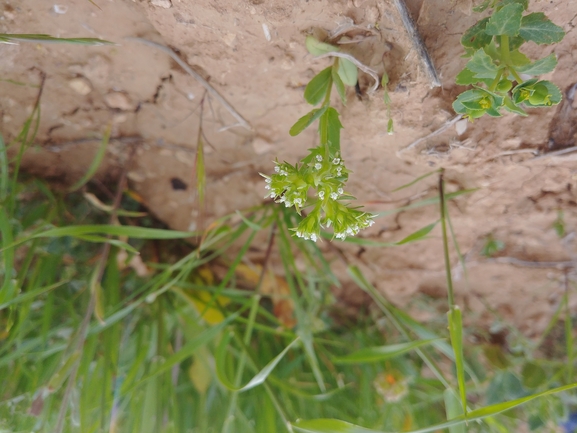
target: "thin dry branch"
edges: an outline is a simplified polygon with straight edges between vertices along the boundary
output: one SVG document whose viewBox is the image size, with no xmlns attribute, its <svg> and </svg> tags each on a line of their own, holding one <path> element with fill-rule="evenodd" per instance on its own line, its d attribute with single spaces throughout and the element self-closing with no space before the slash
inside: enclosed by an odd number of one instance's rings
<svg viewBox="0 0 577 433">
<path fill-rule="evenodd" d="M 415 147 L 420 143 L 434 136 L 438 135 L 446 130 L 457 122 L 462 119 L 462 115 L 457 115 L 452 119 L 444 123 L 441 127 L 429 134 L 425 136 L 418 139 L 409 145 L 399 151 L 399 153 L 405 152 L 405 151 Z"/>
<path fill-rule="evenodd" d="M 249 122 L 213 87 L 199 74 L 196 72 L 176 54 L 173 50 L 166 46 L 143 38 L 135 37 L 126 37 L 125 40 L 133 41 L 141 43 L 157 49 L 167 54 L 190 75 L 204 87 L 209 94 L 219 101 L 232 116 L 237 120 L 239 125 L 251 131 L 253 130 Z"/>
</svg>

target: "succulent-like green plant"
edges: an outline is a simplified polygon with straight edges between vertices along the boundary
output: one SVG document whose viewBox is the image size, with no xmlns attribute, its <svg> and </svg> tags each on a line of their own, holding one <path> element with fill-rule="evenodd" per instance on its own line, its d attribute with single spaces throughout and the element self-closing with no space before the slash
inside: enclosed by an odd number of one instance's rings
<svg viewBox="0 0 577 433">
<path fill-rule="evenodd" d="M 474 9 L 478 12 L 493 8 L 491 16 L 482 19 L 466 31 L 461 40 L 466 52 L 465 57 L 471 57 L 464 69 L 456 76 L 456 84 L 473 85 L 473 89 L 461 93 L 453 103 L 454 111 L 472 120 L 487 114 L 494 117 L 502 116 L 501 109 L 526 116 L 525 107 L 545 107 L 558 104 L 563 99 L 559 88 L 549 81 L 539 79 L 538 76 L 553 71 L 558 63 L 554 53 L 533 62 L 519 50 L 525 42 L 532 41 L 538 44 L 551 44 L 561 41 L 565 34 L 563 29 L 553 23 L 542 13 L 524 13 L 528 8 L 528 0 L 487 0 Z"/>
</svg>

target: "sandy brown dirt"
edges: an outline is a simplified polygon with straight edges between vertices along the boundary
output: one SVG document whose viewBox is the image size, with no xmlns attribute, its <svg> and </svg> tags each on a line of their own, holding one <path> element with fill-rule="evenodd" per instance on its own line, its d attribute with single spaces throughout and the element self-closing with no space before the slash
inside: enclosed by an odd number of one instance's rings
<svg viewBox="0 0 577 433">
<path fill-rule="evenodd" d="M 252 131 L 238 126 L 232 116 L 216 101 L 205 105 L 202 123 L 207 140 L 207 220 L 263 202 L 264 184 L 257 172 L 271 172 L 273 158 L 295 162 L 317 141 L 313 127 L 294 139 L 287 133 L 294 121 L 308 110 L 302 96 L 305 83 L 330 61 L 309 56 L 303 44 L 306 34 L 327 35 L 343 24 L 353 24 L 358 43 L 346 45 L 346 50 L 380 73 L 386 68 L 390 77 L 396 133 L 388 136 L 381 91 L 358 99 L 350 88 L 346 106 L 339 106 L 344 127 L 342 138 L 343 155 L 353 172 L 348 187 L 372 212 L 386 211 L 438 193 L 434 177 L 394 194 L 397 187 L 432 169 L 445 166 L 449 189 L 478 188 L 476 192 L 458 198 L 450 206 L 454 228 L 468 264 L 468 287 L 455 255 L 453 259 L 459 302 L 469 312 L 464 316 L 486 326 L 503 319 L 533 337 L 543 330 L 561 298 L 563 273 L 558 263 L 574 262 L 577 252 L 575 236 L 577 174 L 575 160 L 571 155 L 536 158 L 530 151 L 546 147 L 551 139 L 573 146 L 577 111 L 570 102 L 559 109 L 531 110 L 528 118 L 510 116 L 477 120 L 460 135 L 454 126 L 407 149 L 410 144 L 443 126 L 454 117 L 450 103 L 461 90 L 453 80 L 464 64 L 459 37 L 479 17 L 471 13 L 471 0 L 411 0 L 408 4 L 442 80 L 443 87 L 432 90 L 393 5 L 387 1 L 365 0 L 193 0 L 95 0 L 100 9 L 86 0 L 58 0 L 60 14 L 45 0 L 6 0 L 0 7 L 0 33 L 46 33 L 62 37 L 99 37 L 116 42 L 116 46 L 95 47 L 29 44 L 0 46 L 0 130 L 7 139 L 14 138 L 35 101 L 40 71 L 47 75 L 42 101 L 42 118 L 36 146 L 27 153 L 25 166 L 31 171 L 66 183 L 76 180 L 85 171 L 95 153 L 103 130 L 111 123 L 113 140 L 101 173 L 107 174 L 123 165 L 132 142 L 140 143 L 129 174 L 133 187 L 156 215 L 177 229 L 196 229 L 198 212 L 192 178 L 203 88 L 163 52 L 124 37 L 146 38 L 174 48 L 191 67 L 209 81 L 252 126 Z M 438 227 L 428 241 L 391 249 L 366 249 L 334 242 L 394 303 L 413 306 L 418 292 L 434 298 L 445 296 L 440 234 Z M 577 81 L 577 5 L 576 1 L 531 1 L 531 11 L 543 11 L 568 33 L 562 42 L 554 46 L 530 46 L 527 54 L 534 57 L 556 52 L 560 65 L 547 77 L 564 89 Z M 437 207 L 422 207 L 383 218 L 361 236 L 386 242 L 396 241 L 439 218 Z M 485 260 L 479 253 L 489 233 L 506 244 L 498 259 Z M 354 305 L 364 297 L 347 282 L 338 295 L 343 303 Z M 552 225 L 562 209 L 568 234 L 560 240 Z M 171 179 L 177 177 L 189 186 L 186 190 L 172 188 Z M 348 281 L 343 264 L 334 261 L 334 271 Z M 371 85 L 371 78 L 361 74 L 360 85 L 363 92 Z"/>
</svg>

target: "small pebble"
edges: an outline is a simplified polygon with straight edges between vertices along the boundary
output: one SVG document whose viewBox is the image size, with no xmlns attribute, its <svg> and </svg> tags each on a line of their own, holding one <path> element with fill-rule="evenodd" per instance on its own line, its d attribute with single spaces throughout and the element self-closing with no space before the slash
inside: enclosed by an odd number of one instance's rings
<svg viewBox="0 0 577 433">
<path fill-rule="evenodd" d="M 92 86 L 89 80 L 83 77 L 72 78 L 68 83 L 69 87 L 81 95 L 85 95 L 89 94 L 92 90 Z"/>
<path fill-rule="evenodd" d="M 119 109 L 123 111 L 128 111 L 134 108 L 127 94 L 123 92 L 118 91 L 108 93 L 104 96 L 104 100 L 107 106 L 114 109 Z"/>
<path fill-rule="evenodd" d="M 272 150 L 273 147 L 271 143 L 260 137 L 255 137 L 251 143 L 254 151 L 257 155 L 260 155 L 265 154 Z"/>
<path fill-rule="evenodd" d="M 172 7 L 172 5 L 171 0 L 151 0 L 151 4 L 154 6 L 155 6 L 167 9 Z"/>
<path fill-rule="evenodd" d="M 462 119 L 457 122 L 456 121 L 455 127 L 456 131 L 459 136 L 461 135 L 467 130 L 469 121 L 466 119 Z"/>
<path fill-rule="evenodd" d="M 52 8 L 53 12 L 57 14 L 66 14 L 68 10 L 68 7 L 64 5 L 59 5 L 55 4 Z"/>
</svg>

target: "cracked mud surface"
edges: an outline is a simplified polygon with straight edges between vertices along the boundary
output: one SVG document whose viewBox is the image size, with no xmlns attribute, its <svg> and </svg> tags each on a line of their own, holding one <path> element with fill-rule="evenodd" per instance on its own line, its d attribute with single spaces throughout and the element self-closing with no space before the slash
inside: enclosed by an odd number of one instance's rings
<svg viewBox="0 0 577 433">
<path fill-rule="evenodd" d="M 207 141 L 207 220 L 263 202 L 264 188 L 259 172 L 271 172 L 274 158 L 295 162 L 316 140 L 314 127 L 293 138 L 287 131 L 307 109 L 302 94 L 307 81 L 330 62 L 326 59 L 313 59 L 303 46 L 306 34 L 325 35 L 352 23 L 346 50 L 373 69 L 390 74 L 396 134 L 388 136 L 381 90 L 372 96 L 365 95 L 372 78 L 360 74 L 361 98 L 349 88 L 347 106 L 340 106 L 343 156 L 352 172 L 348 189 L 372 212 L 386 211 L 437 195 L 437 181 L 432 177 L 398 193 L 392 190 L 435 168 L 445 167 L 448 191 L 478 188 L 450 203 L 453 224 L 468 266 L 468 287 L 455 255 L 453 259 L 459 303 L 469 312 L 464 318 L 485 328 L 499 320 L 486 306 L 531 337 L 542 331 L 562 297 L 563 266 L 574 261 L 577 253 L 577 166 L 574 154 L 534 157 L 539 149 L 558 149 L 575 145 L 577 102 L 571 95 L 557 109 L 531 110 L 528 118 L 481 119 L 459 131 L 454 125 L 406 150 L 409 145 L 443 126 L 455 116 L 450 105 L 461 89 L 453 81 L 465 62 L 458 38 L 479 17 L 471 13 L 471 0 L 416 0 L 406 1 L 442 80 L 442 88 L 431 89 L 394 6 L 388 1 L 171 0 L 165 1 L 96 0 L 100 10 L 86 0 L 58 0 L 67 13 L 57 14 L 50 3 L 39 0 L 8 0 L 0 6 L 0 33 L 45 33 L 62 37 L 100 37 L 118 43 L 110 47 L 24 44 L 0 46 L 0 130 L 8 140 L 14 137 L 37 97 L 40 70 L 46 75 L 37 145 L 26 154 L 27 170 L 67 184 L 79 178 L 89 165 L 105 127 L 111 123 L 113 139 L 99 176 L 115 175 L 123 165 L 132 145 L 139 146 L 129 172 L 132 188 L 141 194 L 151 211 L 175 229 L 196 229 L 198 211 L 192 177 L 203 88 L 163 52 L 124 37 L 140 37 L 171 47 L 251 124 L 252 131 L 236 126 L 234 118 L 216 101 L 205 105 L 202 125 Z M 440 314 L 435 306 L 445 295 L 440 233 L 436 228 L 429 240 L 397 248 L 364 250 L 337 242 L 333 244 L 395 303 L 410 306 L 422 318 Z M 560 64 L 547 78 L 569 92 L 577 77 L 577 2 L 531 1 L 531 11 L 543 11 L 568 33 L 557 46 L 530 46 L 526 52 L 532 59 L 556 52 Z M 362 236 L 385 242 L 397 241 L 439 218 L 436 206 L 411 209 L 378 219 Z M 353 309 L 366 298 L 349 282 L 343 263 L 335 259 L 332 266 L 346 284 L 336 292 L 342 304 Z M 490 261 L 479 254 L 488 234 L 504 242 L 506 248 Z M 552 227 L 559 211 L 563 212 L 568 235 L 560 240 Z M 324 243 L 329 257 L 336 254 Z"/>
</svg>

